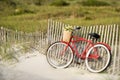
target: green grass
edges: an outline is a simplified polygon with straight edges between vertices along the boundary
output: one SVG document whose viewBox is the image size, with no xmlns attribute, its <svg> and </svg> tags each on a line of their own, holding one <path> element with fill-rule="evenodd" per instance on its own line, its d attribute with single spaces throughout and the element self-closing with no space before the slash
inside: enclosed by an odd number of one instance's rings
<svg viewBox="0 0 120 80">
<path fill-rule="evenodd" d="M 36 20 L 38 19 L 34 17 L 36 16 L 29 14 L 25 14 L 27 15 L 13 16 L 5 17 L 0 20 L 0 25 L 4 27 L 6 27 L 10 29 L 21 31 L 29 32 L 40 31 L 44 31 L 46 26 L 47 26 L 46 22 L 47 24 L 47 20 Z"/>
<path fill-rule="evenodd" d="M 47 20 L 50 19 L 51 19 L 63 22 L 66 24 L 84 26 L 96 25 L 105 24 L 119 24 L 120 26 L 120 0 L 118 0 L 116 3 L 114 0 L 110 0 L 106 2 L 110 4 L 111 5 L 105 6 L 84 6 L 80 3 L 84 0 L 67 0 L 65 1 L 71 5 L 65 6 L 52 6 L 48 4 L 42 5 L 39 6 L 31 3 L 28 3 L 31 5 L 23 4 L 23 3 L 16 6 L 16 8 L 11 7 L 9 8 L 8 6 L 4 8 L 5 7 L 1 7 L 2 11 L 0 11 L 0 26 L 6 27 L 15 30 L 28 32 L 41 31 L 46 32 L 47 28 Z M 25 2 L 23 0 L 21 1 Z M 104 1 L 102 0 L 101 0 L 99 1 Z M 15 1 L 17 0 L 13 0 Z M 46 1 L 47 3 L 47 0 Z"/>
<path fill-rule="evenodd" d="M 119 19 L 120 21 L 119 17 L 112 17 L 108 18 L 104 18 L 104 20 L 101 18 L 93 20 L 85 20 L 80 18 L 70 19 L 60 20 L 63 22 L 67 24 L 69 24 L 79 26 L 88 26 L 101 25 L 109 25 L 116 24 L 120 25 L 120 23 Z"/>
</svg>

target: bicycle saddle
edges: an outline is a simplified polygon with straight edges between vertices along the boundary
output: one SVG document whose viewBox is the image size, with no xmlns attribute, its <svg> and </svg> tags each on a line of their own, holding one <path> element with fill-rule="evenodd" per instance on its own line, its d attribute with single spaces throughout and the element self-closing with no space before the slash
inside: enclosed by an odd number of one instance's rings
<svg viewBox="0 0 120 80">
<path fill-rule="evenodd" d="M 92 38 L 99 39 L 100 37 L 100 35 L 96 33 L 89 33 L 88 36 L 89 34 L 91 39 Z"/>
</svg>

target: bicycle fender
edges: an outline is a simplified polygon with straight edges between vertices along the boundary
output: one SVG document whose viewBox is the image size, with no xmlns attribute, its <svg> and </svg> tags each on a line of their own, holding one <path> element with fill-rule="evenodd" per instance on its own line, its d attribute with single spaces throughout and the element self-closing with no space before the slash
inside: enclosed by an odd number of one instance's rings
<svg viewBox="0 0 120 80">
<path fill-rule="evenodd" d="M 95 44 L 101 44 L 105 46 L 110 50 L 111 50 L 111 47 L 107 44 L 102 42 L 99 42 Z"/>
</svg>

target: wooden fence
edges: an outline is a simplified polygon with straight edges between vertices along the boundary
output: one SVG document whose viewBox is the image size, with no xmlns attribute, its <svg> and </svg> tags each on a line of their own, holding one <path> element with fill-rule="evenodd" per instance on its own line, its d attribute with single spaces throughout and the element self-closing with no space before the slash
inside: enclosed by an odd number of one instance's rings
<svg viewBox="0 0 120 80">
<path fill-rule="evenodd" d="M 15 31 L 1 27 L 0 30 L 0 40 L 1 42 L 0 43 L 4 43 L 9 42 L 13 43 L 13 42 L 17 43 L 18 42 L 25 42 L 23 41 L 27 42 L 25 41 L 30 42 L 37 42 L 45 37 L 46 36 L 42 36 L 44 35 L 43 32 L 37 32 L 31 33 L 21 32 Z"/>
<path fill-rule="evenodd" d="M 112 24 L 114 25 L 104 25 L 88 26 L 81 26 L 82 28 L 78 31 L 75 33 L 75 35 L 83 37 L 89 39 L 88 34 L 88 33 L 92 33 L 95 32 L 101 35 L 100 42 L 104 42 L 110 45 L 112 50 L 111 52 L 112 54 L 112 61 L 111 65 L 108 69 L 107 72 L 109 73 L 116 74 L 120 74 L 120 45 L 119 26 L 116 24 Z M 56 41 L 62 40 L 62 35 L 63 27 L 66 26 L 66 25 L 60 22 L 49 20 L 48 23 L 48 43 L 50 44 Z M 85 63 L 82 63 L 83 61 L 81 63 L 83 64 L 78 64 L 75 62 L 72 63 L 72 66 L 78 67 L 82 69 L 86 69 Z"/>
<path fill-rule="evenodd" d="M 63 27 L 67 25 L 60 22 L 49 20 L 48 23 L 48 29 L 46 34 L 45 34 L 42 32 L 36 32 L 32 33 L 20 32 L 11 30 L 1 27 L 0 29 L 0 60 L 1 60 L 3 56 L 1 56 L 1 54 L 6 52 L 8 51 L 8 55 L 10 52 L 8 49 L 4 49 L 4 47 L 6 47 L 11 48 L 12 44 L 21 44 L 23 46 L 28 46 L 26 47 L 30 49 L 28 50 L 35 49 L 40 51 L 40 53 L 45 54 L 45 52 L 48 46 L 52 43 L 56 41 L 62 40 L 62 35 Z M 112 24 L 114 25 L 102 25 L 90 26 L 84 27 L 86 26 L 82 26 L 82 28 L 74 34 L 88 39 L 90 38 L 87 35 L 88 33 L 95 32 L 101 35 L 101 37 L 100 41 L 103 42 L 104 42 L 110 45 L 112 50 L 112 63 L 110 67 L 107 70 L 108 73 L 113 74 L 120 75 L 120 41 L 119 30 L 120 30 L 118 25 L 116 24 Z M 80 63 L 82 64 L 77 64 L 74 60 L 71 66 L 77 67 L 81 69 L 86 69 L 85 63 L 83 62 Z M 15 54 L 17 54 L 18 51 L 17 51 L 14 49 Z M 8 45 L 9 43 L 9 47 Z"/>
<path fill-rule="evenodd" d="M 36 49 L 40 51 L 42 52 L 39 52 L 44 54 L 46 50 L 47 47 L 46 46 L 48 41 L 47 41 L 46 37 L 43 32 L 37 32 L 31 33 L 21 32 L 15 31 L 8 29 L 7 29 L 3 27 L 1 27 L 0 30 L 0 62 L 7 58 L 11 58 L 13 63 L 18 58 L 21 52 L 21 54 L 24 53 L 27 51 L 30 52 L 34 49 Z M 24 52 L 23 51 L 24 49 Z"/>
</svg>

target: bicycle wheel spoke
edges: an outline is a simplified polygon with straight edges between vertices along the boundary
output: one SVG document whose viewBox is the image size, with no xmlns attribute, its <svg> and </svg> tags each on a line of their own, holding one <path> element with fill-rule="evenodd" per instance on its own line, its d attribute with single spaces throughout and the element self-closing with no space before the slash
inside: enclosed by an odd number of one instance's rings
<svg viewBox="0 0 120 80">
<path fill-rule="evenodd" d="M 86 65 L 89 70 L 93 72 L 100 72 L 106 69 L 109 64 L 110 60 L 110 52 L 109 51 L 106 47 L 106 46 L 99 44 L 100 45 L 96 45 L 89 50 L 88 53 L 86 61 Z M 96 54 L 100 57 L 98 58 L 90 58 L 89 60 L 89 56 L 91 55 L 95 55 L 96 53 L 98 53 Z"/>
<path fill-rule="evenodd" d="M 73 58 L 73 54 L 72 49 L 68 46 L 67 45 L 67 44 L 61 42 L 57 42 L 53 44 L 52 44 L 47 51 L 47 55 L 46 55 L 48 63 L 52 66 L 56 68 L 62 68 L 66 67 L 71 63 Z"/>
</svg>

